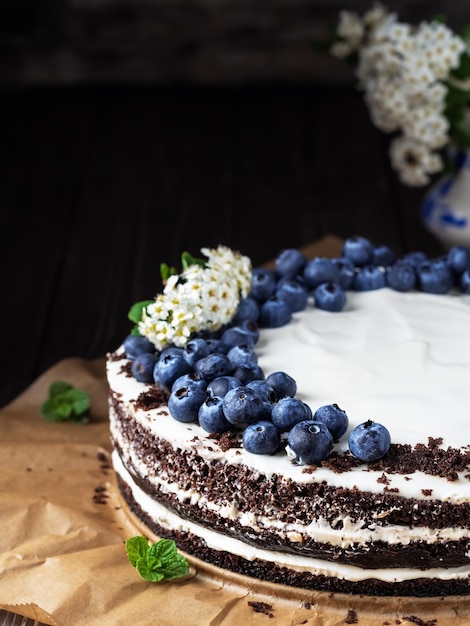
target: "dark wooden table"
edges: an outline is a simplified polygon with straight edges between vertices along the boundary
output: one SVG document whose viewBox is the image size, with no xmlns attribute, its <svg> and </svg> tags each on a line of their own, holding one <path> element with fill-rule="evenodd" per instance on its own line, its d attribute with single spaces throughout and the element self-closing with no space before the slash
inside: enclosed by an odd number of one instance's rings
<svg viewBox="0 0 470 626">
<path fill-rule="evenodd" d="M 132 302 L 153 296 L 160 288 L 159 265 L 163 261 L 178 265 L 182 250 L 198 253 L 201 247 L 223 243 L 250 255 L 255 265 L 275 256 L 284 247 L 298 247 L 331 232 L 342 237 L 358 233 L 394 247 L 399 253 L 418 248 L 435 255 L 441 250 L 420 224 L 419 209 L 423 191 L 401 187 L 389 166 L 387 137 L 373 128 L 361 97 L 351 85 L 279 85 L 256 87 L 50 87 L 2 90 L 0 125 L 1 165 L 0 203 L 2 290 L 2 342 L 0 406 L 9 402 L 49 366 L 67 356 L 97 357 L 116 347 L 131 327 L 125 316 Z"/>
</svg>

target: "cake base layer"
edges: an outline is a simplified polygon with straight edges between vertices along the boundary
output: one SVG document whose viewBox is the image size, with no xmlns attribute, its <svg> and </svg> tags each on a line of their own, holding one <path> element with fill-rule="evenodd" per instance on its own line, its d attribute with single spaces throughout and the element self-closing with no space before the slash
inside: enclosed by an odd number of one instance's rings
<svg viewBox="0 0 470 626">
<path fill-rule="evenodd" d="M 209 548 L 203 539 L 189 533 L 165 528 L 153 520 L 136 501 L 129 487 L 118 474 L 117 479 L 120 492 L 130 511 L 152 533 L 156 536 L 175 540 L 180 549 L 190 555 L 224 570 L 271 583 L 303 589 L 329 593 L 358 594 L 368 596 L 396 597 L 409 596 L 417 598 L 445 597 L 449 599 L 461 596 L 462 603 L 470 607 L 470 586 L 468 580 L 462 581 L 451 580 L 447 581 L 421 578 L 391 583 L 374 579 L 355 582 L 306 572 L 299 572 L 257 558 L 251 561 L 230 553 Z"/>
<path fill-rule="evenodd" d="M 254 578 L 254 570 L 250 569 L 251 563 L 245 561 L 245 569 L 238 569 L 241 559 L 233 559 L 232 555 L 226 555 L 221 568 L 216 564 L 217 560 L 209 561 L 207 556 L 210 552 L 202 542 L 192 543 L 193 537 L 176 532 L 169 532 L 152 522 L 142 511 L 130 494 L 124 483 L 118 478 L 121 505 L 132 524 L 151 541 L 156 541 L 162 537 L 176 539 L 198 577 L 218 581 L 225 586 L 250 594 L 256 594 L 256 599 L 265 597 L 266 603 L 258 602 L 266 607 L 292 605 L 293 615 L 300 605 L 312 610 L 313 624 L 327 624 L 340 623 L 334 620 L 341 618 L 341 623 L 354 623 L 360 626 L 382 626 L 385 622 L 396 623 L 425 624 L 452 624 L 452 626 L 467 626 L 470 621 L 470 596 L 456 596 L 419 597 L 399 596 L 370 596 L 302 588 L 284 584 L 270 579 Z M 350 621 L 345 622 L 345 615 Z"/>
</svg>

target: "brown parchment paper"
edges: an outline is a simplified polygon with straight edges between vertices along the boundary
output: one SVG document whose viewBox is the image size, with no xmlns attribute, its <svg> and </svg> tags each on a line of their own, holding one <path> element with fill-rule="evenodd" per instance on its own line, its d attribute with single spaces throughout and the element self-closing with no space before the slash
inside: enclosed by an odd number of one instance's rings
<svg viewBox="0 0 470 626">
<path fill-rule="evenodd" d="M 124 546 L 125 538 L 147 532 L 127 511 L 120 499 L 109 460 L 110 448 L 107 415 L 107 391 L 104 358 L 93 361 L 71 358 L 60 362 L 45 373 L 24 393 L 0 412 L 0 608 L 55 626 L 135 625 L 236 626 L 243 624 L 273 624 L 327 626 L 356 623 L 362 626 L 384 626 L 388 624 L 420 624 L 426 626 L 464 626 L 470 623 L 469 598 L 412 599 L 408 598 L 380 599 L 295 590 L 224 572 L 191 558 L 191 575 L 185 580 L 160 584 L 144 582 L 128 561 Z M 50 383 L 60 379 L 87 390 L 92 397 L 92 420 L 88 425 L 49 423 L 41 417 L 39 407 L 46 397 Z M 317 245 L 306 249 L 308 253 L 320 255 L 337 254 L 339 240 L 328 238 Z"/>
</svg>

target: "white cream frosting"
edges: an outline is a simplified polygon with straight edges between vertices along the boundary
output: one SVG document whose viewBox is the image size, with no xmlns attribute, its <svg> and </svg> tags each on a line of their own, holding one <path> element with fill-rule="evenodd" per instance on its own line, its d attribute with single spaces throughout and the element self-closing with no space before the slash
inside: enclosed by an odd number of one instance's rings
<svg viewBox="0 0 470 626">
<path fill-rule="evenodd" d="M 342 313 L 330 313 L 311 308 L 295 314 L 291 323 L 281 328 L 262 330 L 256 350 L 265 375 L 282 369 L 296 380 L 299 396 L 314 410 L 321 405 L 335 402 L 347 412 L 350 422 L 348 432 L 334 448 L 339 451 L 347 450 L 347 435 L 354 426 L 368 419 L 380 422 L 389 429 L 393 443 L 414 444 L 428 442 L 428 437 L 442 438 L 442 448 L 450 447 L 468 450 L 470 445 L 470 429 L 468 425 L 470 399 L 470 296 L 455 295 L 441 296 L 412 292 L 403 294 L 387 289 L 361 293 L 348 293 L 347 307 Z M 457 504 L 470 502 L 470 482 L 463 471 L 456 481 L 419 472 L 406 475 L 386 473 L 387 485 L 377 481 L 383 473 L 368 470 L 367 463 L 344 473 L 335 473 L 324 466 L 307 473 L 305 467 L 292 464 L 284 452 L 273 456 L 251 454 L 242 449 L 222 450 L 198 424 L 185 424 L 175 421 L 164 407 L 146 411 L 134 407 L 133 402 L 147 386 L 122 373 L 123 360 L 108 360 L 108 378 L 111 390 L 117 393 L 125 411 L 133 413 L 136 420 L 155 435 L 168 441 L 177 449 L 192 451 L 206 459 L 246 465 L 254 471 L 268 475 L 277 474 L 300 483 L 325 482 L 333 486 L 358 489 L 378 494 L 390 489 L 398 489 L 398 495 L 407 498 L 442 500 Z M 375 526 L 363 528 L 342 517 L 342 531 L 336 530 L 320 519 L 307 527 L 293 526 L 287 529 L 289 540 L 294 541 L 299 534 L 304 532 L 333 545 L 344 547 L 376 540 L 405 544 L 418 538 L 425 539 L 428 543 L 469 538 L 469 528 L 446 528 L 420 535 L 424 530 L 382 525 L 379 515 Z M 358 568 L 321 563 L 304 563 L 301 558 L 271 553 L 273 560 L 289 559 L 289 566 L 313 568 L 353 580 L 371 575 Z M 255 527 L 276 528 L 276 520 L 264 518 L 249 519 L 229 505 L 220 511 L 221 515 Z M 163 475 L 149 478 L 163 490 L 171 491 L 182 500 L 189 497 L 205 508 L 212 506 L 194 494 L 177 490 Z M 111 432 L 137 469 L 146 474 L 115 427 L 111 411 Z M 133 484 L 134 495 L 142 499 L 141 505 L 151 514 L 158 507 Z M 410 571 L 379 572 L 379 578 L 399 580 L 412 576 Z M 442 571 L 444 577 L 469 575 L 469 568 Z M 242 554 L 246 558 L 257 558 L 257 550 L 243 545 Z M 178 521 L 169 514 L 160 512 L 171 526 Z M 206 538 L 207 531 L 196 526 L 197 533 Z M 426 576 L 436 577 L 436 572 L 427 571 Z M 268 558 L 263 550 L 261 558 Z"/>
</svg>

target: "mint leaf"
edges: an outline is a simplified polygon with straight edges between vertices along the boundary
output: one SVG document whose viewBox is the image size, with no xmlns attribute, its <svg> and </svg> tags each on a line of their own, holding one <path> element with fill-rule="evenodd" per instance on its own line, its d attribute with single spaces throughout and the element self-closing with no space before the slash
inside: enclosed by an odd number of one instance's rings
<svg viewBox="0 0 470 626">
<path fill-rule="evenodd" d="M 148 552 L 149 556 L 161 561 L 163 563 L 171 563 L 175 558 L 177 554 L 177 550 L 176 545 L 174 541 L 168 540 L 163 539 L 156 543 L 155 543 L 150 547 Z"/>
<path fill-rule="evenodd" d="M 91 404 L 89 394 L 84 390 L 75 388 L 71 385 L 63 381 L 54 381 L 49 388 L 49 398 L 41 404 L 40 410 L 43 417 L 48 420 L 57 422 L 69 420 L 78 421 L 85 423 L 88 421 L 88 412 Z"/>
<path fill-rule="evenodd" d="M 189 267 L 193 265 L 198 265 L 202 267 L 207 267 L 206 263 L 203 259 L 197 258 L 192 256 L 189 252 L 186 251 L 182 253 L 181 258 L 182 266 L 183 270 L 185 270 Z"/>
<path fill-rule="evenodd" d="M 157 542 L 149 546 L 146 537 L 137 536 L 131 538 L 126 541 L 125 545 L 129 561 L 134 566 L 141 577 L 145 580 L 155 582 L 159 582 L 163 580 L 171 580 L 186 575 L 189 571 L 189 565 L 187 559 L 177 551 L 176 545 L 173 540 L 161 539 Z"/>
<path fill-rule="evenodd" d="M 161 263 L 160 266 L 160 273 L 163 283 L 167 281 L 170 276 L 175 275 L 178 273 L 176 268 L 169 265 L 165 263 Z"/>
<path fill-rule="evenodd" d="M 152 564 L 143 559 L 137 563 L 136 568 L 138 572 L 142 579 L 152 582 L 161 582 L 164 578 L 164 573 L 153 567 Z"/>
<path fill-rule="evenodd" d="M 72 385 L 63 381 L 56 381 L 52 383 L 51 384 L 49 390 L 49 398 L 53 398 L 59 396 L 70 389 L 72 389 Z"/>
<path fill-rule="evenodd" d="M 140 301 L 134 304 L 129 310 L 128 315 L 129 320 L 137 324 L 141 321 L 142 317 L 142 313 L 144 308 L 153 302 L 152 300 L 146 300 L 144 301 Z"/>
<path fill-rule="evenodd" d="M 142 536 L 136 536 L 126 540 L 125 545 L 129 561 L 135 567 L 137 563 L 140 559 L 145 559 L 149 548 L 147 539 Z"/>
</svg>

